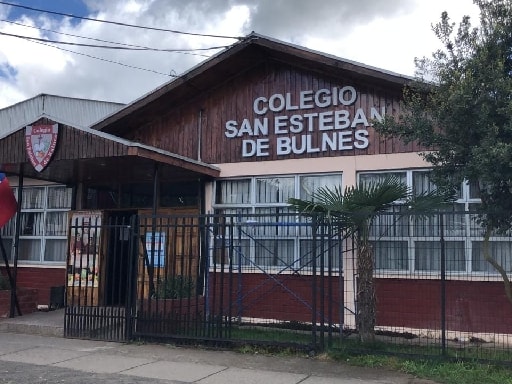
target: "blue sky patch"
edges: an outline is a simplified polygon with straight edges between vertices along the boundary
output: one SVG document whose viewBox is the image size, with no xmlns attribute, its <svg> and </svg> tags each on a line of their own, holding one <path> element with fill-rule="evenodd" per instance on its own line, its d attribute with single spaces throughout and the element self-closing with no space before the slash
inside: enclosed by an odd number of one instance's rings
<svg viewBox="0 0 512 384">
<path fill-rule="evenodd" d="M 12 3 L 20 4 L 20 5 L 49 11 L 70 14 L 77 16 L 88 16 L 88 10 L 86 5 L 83 0 L 23 0 L 18 2 L 12 1 Z M 63 16 L 35 11 L 30 10 L 18 7 L 10 7 L 9 20 L 19 19 L 22 15 L 26 15 L 31 18 L 36 18 L 42 15 L 50 18 L 59 20 L 63 18 Z M 73 19 L 71 22 L 75 24 L 81 21 L 78 19 Z"/>
</svg>

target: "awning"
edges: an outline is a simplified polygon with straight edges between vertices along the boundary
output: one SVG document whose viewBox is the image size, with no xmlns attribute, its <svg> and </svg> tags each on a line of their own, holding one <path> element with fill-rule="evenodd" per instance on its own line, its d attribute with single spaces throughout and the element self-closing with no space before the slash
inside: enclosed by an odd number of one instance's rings
<svg viewBox="0 0 512 384">
<path fill-rule="evenodd" d="M 63 124 L 59 124 L 58 141 L 53 155 L 47 167 L 40 172 L 36 171 L 31 164 L 25 146 L 25 127 L 0 138 L 0 170 L 9 174 L 18 174 L 23 164 L 24 177 L 32 178 L 66 184 L 72 184 L 80 182 L 91 184 L 106 183 L 147 182 L 153 180 L 155 166 L 158 165 L 160 181 L 175 181 L 202 178 L 214 178 L 219 176 L 220 170 L 214 166 L 153 147 L 123 139 L 116 136 L 92 129 L 71 127 Z M 51 124 L 56 123 L 44 118 L 33 124 Z"/>
</svg>

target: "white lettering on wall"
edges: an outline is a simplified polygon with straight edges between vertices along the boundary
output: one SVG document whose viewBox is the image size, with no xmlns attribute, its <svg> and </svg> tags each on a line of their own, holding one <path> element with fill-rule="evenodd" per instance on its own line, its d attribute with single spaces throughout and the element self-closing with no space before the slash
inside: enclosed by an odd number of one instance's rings
<svg viewBox="0 0 512 384">
<path fill-rule="evenodd" d="M 256 97 L 253 102 L 253 111 L 256 117 L 239 120 L 230 120 L 225 123 L 225 136 L 229 139 L 242 138 L 242 157 L 262 157 L 269 156 L 275 151 L 276 156 L 283 156 L 293 154 L 297 155 L 330 151 L 342 151 L 367 148 L 369 144 L 369 134 L 367 129 L 371 124 L 372 120 L 382 121 L 386 113 L 386 108 L 373 106 L 368 111 L 363 108 L 337 109 L 352 106 L 357 102 L 358 94 L 353 86 L 323 88 L 316 90 L 302 90 L 298 94 L 286 93 L 279 93 L 271 94 L 268 98 L 264 96 Z M 277 136 L 274 143 L 267 137 L 270 132 Z M 290 115 L 284 113 L 288 111 L 295 111 Z M 313 109 L 317 111 L 307 111 Z"/>
</svg>

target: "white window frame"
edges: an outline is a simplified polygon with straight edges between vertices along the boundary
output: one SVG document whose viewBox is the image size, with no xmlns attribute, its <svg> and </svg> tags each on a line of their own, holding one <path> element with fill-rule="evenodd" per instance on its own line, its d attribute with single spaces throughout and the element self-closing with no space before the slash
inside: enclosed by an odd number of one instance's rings
<svg viewBox="0 0 512 384">
<path fill-rule="evenodd" d="M 61 240 L 66 242 L 65 250 L 67 246 L 68 230 L 68 215 L 63 215 L 62 222 L 54 231 L 60 234 L 47 234 L 47 215 L 54 213 L 66 213 L 70 211 L 72 203 L 72 189 L 64 185 L 43 185 L 23 186 L 24 193 L 30 190 L 39 189 L 43 191 L 42 196 L 42 203 L 40 206 L 31 208 L 21 208 L 22 215 L 29 213 L 40 214 L 41 222 L 39 223 L 41 234 L 37 234 L 23 235 L 23 228 L 20 229 L 20 243 L 24 240 L 35 240 L 39 241 L 39 254 L 35 256 L 33 260 L 26 260 L 18 259 L 19 264 L 66 265 L 67 252 L 64 253 L 62 260 L 54 261 L 45 261 L 45 254 L 47 241 L 57 240 Z M 13 261 L 12 246 L 15 236 L 15 230 L 16 214 L 8 223 L 5 227 L 0 230 L 4 241 L 4 247 L 7 243 L 6 250 L 11 263 Z M 66 188 L 67 193 L 65 206 L 53 208 L 48 206 L 48 197 L 49 191 L 56 188 Z M 17 198 L 19 187 L 13 187 L 13 192 Z"/>
<path fill-rule="evenodd" d="M 271 208 L 283 208 L 283 210 L 292 213 L 294 212 L 289 209 L 290 205 L 286 202 L 270 203 L 258 203 L 256 194 L 257 180 L 277 178 L 293 178 L 294 182 L 294 196 L 290 197 L 300 198 L 301 188 L 301 180 L 306 177 L 331 177 L 339 177 L 339 183 L 336 184 L 341 186 L 343 182 L 343 176 L 342 172 L 330 172 L 326 173 L 296 174 L 262 175 L 215 180 L 214 187 L 214 192 L 212 195 L 212 208 L 216 211 L 244 209 L 248 211 L 248 214 L 259 214 L 258 209 Z M 292 273 L 296 270 L 308 270 L 300 265 L 300 245 L 302 241 L 311 239 L 311 237 L 306 235 L 305 230 L 299 226 L 286 228 L 286 235 L 283 235 L 282 240 L 294 241 L 293 250 L 293 265 L 287 269 L 285 267 L 276 265 L 257 265 L 255 252 L 256 248 L 253 244 L 254 240 L 248 239 L 251 243 L 249 247 L 250 250 L 249 265 L 246 263 L 242 266 L 255 266 L 262 270 L 276 272 L 282 272 L 283 268 L 288 272 Z M 250 184 L 250 202 L 243 204 L 224 204 L 216 202 L 218 183 L 233 181 L 249 180 Z M 259 236 L 258 239 L 265 240 L 273 240 L 277 238 L 273 237 Z M 332 269 L 338 272 L 338 265 Z"/>
<path fill-rule="evenodd" d="M 422 270 L 416 269 L 416 251 L 415 242 L 420 241 L 439 241 L 441 237 L 437 236 L 420 237 L 414 234 L 413 218 L 409 218 L 409 235 L 402 237 L 379 237 L 379 240 L 386 241 L 407 241 L 408 265 L 408 269 L 379 269 L 375 271 L 376 275 L 388 276 L 397 275 L 414 275 L 416 278 L 418 274 L 427 277 L 437 277 L 441 274 L 439 270 Z M 461 236 L 444 236 L 444 242 L 463 242 L 465 257 L 465 269 L 460 271 L 456 270 L 446 270 L 446 274 L 456 278 L 467 276 L 469 272 L 472 276 L 489 277 L 494 277 L 498 276 L 498 272 L 479 271 L 473 271 L 473 242 L 477 242 L 482 241 L 482 237 L 472 233 L 471 228 L 476 224 L 471 224 L 471 220 L 470 215 L 466 214 L 464 217 L 464 234 Z M 357 182 L 359 183 L 361 174 L 406 173 L 407 186 L 412 190 L 413 186 L 413 172 L 427 172 L 431 170 L 427 168 L 425 169 L 401 169 L 370 171 L 362 171 L 357 173 Z M 463 206 L 462 212 L 469 212 L 470 204 L 481 204 L 480 198 L 471 198 L 470 193 L 469 182 L 463 182 L 461 188 L 461 196 L 453 203 Z M 507 237 L 493 236 L 490 242 L 498 242 L 502 241 L 511 242 L 512 238 Z"/>
</svg>

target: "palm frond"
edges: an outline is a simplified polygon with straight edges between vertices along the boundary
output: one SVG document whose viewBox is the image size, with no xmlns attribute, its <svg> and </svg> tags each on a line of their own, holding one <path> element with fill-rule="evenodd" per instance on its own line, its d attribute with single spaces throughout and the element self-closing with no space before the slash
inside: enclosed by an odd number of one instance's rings
<svg viewBox="0 0 512 384">
<path fill-rule="evenodd" d="M 408 207 L 410 212 L 416 213 L 420 215 L 426 215 L 434 213 L 443 208 L 448 207 L 456 200 L 455 194 L 451 191 L 434 190 L 426 192 L 413 196 L 407 201 L 405 203 Z"/>
<path fill-rule="evenodd" d="M 355 186 L 347 187 L 344 196 L 344 204 L 347 210 L 354 212 L 361 211 L 370 214 L 374 214 L 385 211 L 391 206 L 397 203 L 398 201 L 407 199 L 410 194 L 409 188 L 396 177 L 389 177 L 383 180 L 366 183 Z"/>
</svg>

